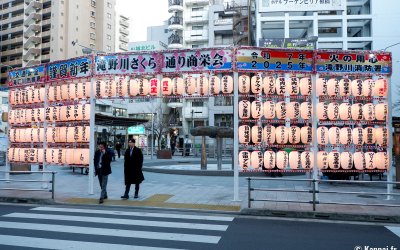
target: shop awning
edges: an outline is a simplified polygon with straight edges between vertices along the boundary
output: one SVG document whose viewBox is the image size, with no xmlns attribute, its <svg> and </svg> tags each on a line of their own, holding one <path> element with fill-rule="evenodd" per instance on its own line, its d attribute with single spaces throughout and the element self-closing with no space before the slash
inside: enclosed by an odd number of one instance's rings
<svg viewBox="0 0 400 250">
<path fill-rule="evenodd" d="M 109 116 L 101 114 L 96 113 L 95 116 L 95 123 L 96 125 L 105 126 L 110 126 L 129 127 L 134 126 L 148 122 L 148 120 L 146 119 L 129 118 L 123 117 L 119 117 Z"/>
</svg>

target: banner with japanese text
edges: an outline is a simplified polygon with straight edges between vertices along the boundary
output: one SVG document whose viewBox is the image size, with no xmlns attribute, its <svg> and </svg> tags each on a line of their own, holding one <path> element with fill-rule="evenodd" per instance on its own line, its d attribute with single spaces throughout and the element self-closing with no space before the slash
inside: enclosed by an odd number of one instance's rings
<svg viewBox="0 0 400 250">
<path fill-rule="evenodd" d="M 366 74 L 391 74 L 391 62 L 392 60 L 391 53 L 387 52 L 354 51 L 317 51 L 316 62 L 316 71 L 319 73 L 343 73 Z"/>
<path fill-rule="evenodd" d="M 345 10 L 346 6 L 346 0 L 259 0 L 259 8 L 260 12 L 274 12 L 281 11 L 285 12 L 290 11 L 326 11 Z"/>
<path fill-rule="evenodd" d="M 236 69 L 239 71 L 255 70 L 256 71 L 264 70 L 271 71 L 294 72 L 313 72 L 313 51 L 301 50 L 303 51 L 297 50 L 271 49 L 249 48 L 239 48 L 236 53 Z"/>
<path fill-rule="evenodd" d="M 89 77 L 92 75 L 92 62 L 91 58 L 86 57 L 77 58 L 72 60 L 61 61 L 48 64 L 46 68 L 47 80 L 52 81 L 52 80 L 67 79 Z"/>
<path fill-rule="evenodd" d="M 115 75 L 136 74 L 157 74 L 159 71 L 161 54 L 157 53 L 134 53 L 100 55 L 95 57 L 95 68 L 94 70 L 96 75 L 107 75 L 111 74 Z"/>
<path fill-rule="evenodd" d="M 43 65 L 39 65 L 41 66 L 37 66 L 26 68 L 10 71 L 9 74 L 8 82 L 9 86 L 15 86 L 28 84 L 44 82 L 45 80 L 45 66 Z"/>
</svg>

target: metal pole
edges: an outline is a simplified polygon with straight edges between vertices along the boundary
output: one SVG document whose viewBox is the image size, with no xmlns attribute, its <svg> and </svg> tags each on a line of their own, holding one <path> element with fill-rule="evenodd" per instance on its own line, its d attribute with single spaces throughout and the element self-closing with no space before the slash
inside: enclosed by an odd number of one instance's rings
<svg viewBox="0 0 400 250">
<path fill-rule="evenodd" d="M 313 203 L 313 211 L 316 211 L 316 186 L 317 182 L 316 179 L 313 179 L 312 182 L 312 187 Z"/>
<path fill-rule="evenodd" d="M 48 124 L 45 116 L 44 118 L 43 126 L 44 130 L 43 147 L 46 151 L 48 148 L 47 135 L 46 137 Z M 49 85 L 45 84 L 45 88 L 44 105 L 44 111 L 46 111 L 46 109 L 48 106 L 48 94 L 47 96 L 48 90 L 48 86 Z M 43 173 L 42 176 L 43 183 L 42 186 L 43 189 L 47 189 L 48 188 L 47 177 L 45 173 Z M 42 171 L 47 171 L 47 164 L 45 156 L 43 162 L 42 167 Z"/>
<path fill-rule="evenodd" d="M 90 103 L 90 133 L 89 154 L 89 164 L 88 185 L 88 193 L 91 195 L 95 194 L 94 193 L 94 160 L 93 162 L 95 151 L 95 138 L 94 140 L 95 134 L 95 107 L 96 103 L 95 94 L 95 87 L 96 80 L 95 78 L 91 78 L 91 82 Z"/>
<path fill-rule="evenodd" d="M 151 145 L 151 159 L 153 159 L 154 147 L 154 113 L 152 113 L 152 130 Z"/>
<path fill-rule="evenodd" d="M 218 170 L 222 170 L 222 145 L 221 141 L 222 143 L 222 138 L 220 137 L 216 137 L 217 145 L 217 168 Z"/>
<path fill-rule="evenodd" d="M 52 198 L 54 201 L 55 197 L 55 172 L 52 172 Z"/>
<path fill-rule="evenodd" d="M 312 74 L 312 108 L 313 112 L 312 117 L 312 145 L 313 165 L 313 177 L 311 177 L 315 180 L 318 179 L 318 172 L 319 170 L 317 164 L 318 166 L 317 155 L 318 151 L 317 136 L 317 127 L 318 123 L 317 114 L 316 109 L 317 111 L 317 103 L 318 101 L 316 93 L 316 81 L 318 76 L 317 76 L 316 72 Z M 314 42 L 314 59 L 316 56 L 316 42 Z M 318 190 L 318 183 L 315 183 L 315 190 Z"/>
<path fill-rule="evenodd" d="M 233 149 L 234 160 L 233 165 L 234 163 L 234 196 L 233 200 L 236 201 L 240 201 L 239 196 L 239 171 L 238 160 L 239 150 L 238 129 L 239 122 L 238 117 L 238 105 L 239 101 L 238 90 L 238 82 L 239 78 L 237 72 L 234 72 L 234 93 L 233 110 L 234 118 L 233 116 L 234 122 L 234 151 Z"/>
<path fill-rule="evenodd" d="M 387 182 L 393 182 L 394 167 L 392 163 L 393 161 L 393 134 L 394 130 L 392 124 L 392 105 L 391 84 L 391 78 L 389 78 L 388 81 L 387 93 L 388 111 L 386 125 L 388 133 L 388 143 L 387 152 L 389 159 L 388 158 L 389 163 L 388 170 Z M 387 193 L 389 194 L 393 193 L 393 184 L 388 183 L 387 186 Z M 388 195 L 387 196 L 386 200 L 392 200 L 394 196 Z"/>
<path fill-rule="evenodd" d="M 249 177 L 247 178 L 248 182 L 248 208 L 251 208 L 251 178 Z"/>
</svg>

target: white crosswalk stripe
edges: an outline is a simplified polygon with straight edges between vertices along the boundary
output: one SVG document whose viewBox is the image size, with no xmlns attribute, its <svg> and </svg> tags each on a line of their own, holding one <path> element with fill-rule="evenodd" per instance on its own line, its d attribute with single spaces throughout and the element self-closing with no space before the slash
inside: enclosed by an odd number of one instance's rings
<svg viewBox="0 0 400 250">
<path fill-rule="evenodd" d="M 397 236 L 400 237 L 400 227 L 392 226 L 387 226 L 385 227 Z"/>
<path fill-rule="evenodd" d="M 145 249 L 186 249 L 188 244 L 202 244 L 201 249 L 206 244 L 218 244 L 221 238 L 222 233 L 227 230 L 234 217 L 230 216 L 195 215 L 189 214 L 147 212 L 67 208 L 59 207 L 37 207 L 25 212 L 18 212 L 6 214 L 0 217 L 0 249 L 4 246 L 29 247 L 52 249 Z M 105 237 L 107 243 L 93 242 L 92 236 Z M 82 235 L 87 235 L 90 240 L 82 241 Z M 57 239 L 61 234 L 67 238 Z"/>
</svg>

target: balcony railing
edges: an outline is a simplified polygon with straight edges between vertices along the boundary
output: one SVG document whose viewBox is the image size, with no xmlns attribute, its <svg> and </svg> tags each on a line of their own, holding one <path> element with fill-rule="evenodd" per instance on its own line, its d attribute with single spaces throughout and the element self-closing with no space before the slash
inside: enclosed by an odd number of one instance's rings
<svg viewBox="0 0 400 250">
<path fill-rule="evenodd" d="M 168 43 L 171 44 L 182 44 L 183 40 L 183 38 L 177 34 L 172 34 L 168 39 Z"/>
<path fill-rule="evenodd" d="M 173 6 L 177 6 L 178 5 L 183 7 L 183 0 L 169 0 L 169 7 Z"/>
<path fill-rule="evenodd" d="M 178 16 L 173 16 L 169 18 L 169 25 L 183 25 L 183 18 L 182 18 Z"/>
</svg>

